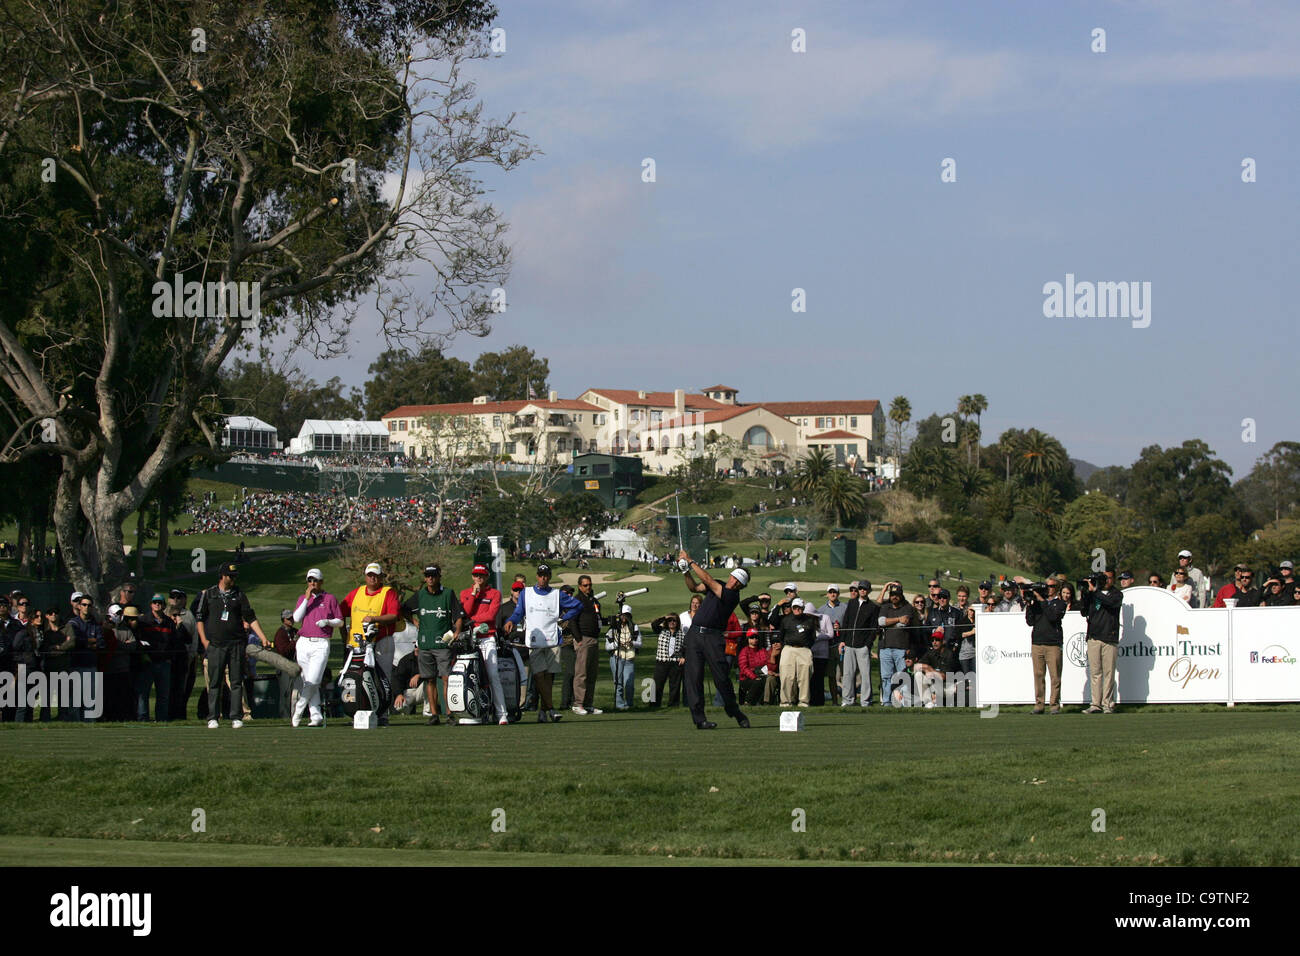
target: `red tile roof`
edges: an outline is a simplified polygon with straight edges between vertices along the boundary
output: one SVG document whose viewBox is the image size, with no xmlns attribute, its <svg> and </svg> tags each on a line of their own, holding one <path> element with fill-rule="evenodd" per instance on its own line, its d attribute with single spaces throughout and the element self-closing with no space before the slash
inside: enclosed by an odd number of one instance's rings
<svg viewBox="0 0 1300 956">
<path fill-rule="evenodd" d="M 809 443 L 824 439 L 858 439 L 867 440 L 867 436 L 850 432 L 842 429 L 839 429 L 815 435 L 809 435 L 807 440 Z"/>
<path fill-rule="evenodd" d="M 871 415 L 881 406 L 878 400 L 846 400 L 844 401 L 824 401 L 762 402 L 761 404 L 772 412 L 785 417 L 812 415 Z"/>
<path fill-rule="evenodd" d="M 724 385 L 714 385 L 702 390 L 706 392 L 720 391 L 739 392 L 735 387 Z"/>
<path fill-rule="evenodd" d="M 547 400 L 535 399 L 480 403 L 466 402 L 435 405 L 406 405 L 384 414 L 380 419 L 399 418 L 418 418 L 430 415 L 505 414 L 516 414 L 526 407 L 531 406 L 551 411 L 563 411 L 600 412 L 605 411 L 598 406 L 577 400 L 560 400 L 553 402 Z"/>
<path fill-rule="evenodd" d="M 685 416 L 681 418 L 673 418 L 651 426 L 651 429 L 658 429 L 671 428 L 696 424 L 709 424 L 728 420 L 737 416 L 764 407 L 757 405 L 729 406 L 723 408 L 699 412 L 692 416 Z"/>
<path fill-rule="evenodd" d="M 672 391 L 646 391 L 646 398 L 640 398 L 637 390 L 623 389 L 591 388 L 586 390 L 600 395 L 618 404 L 639 406 L 675 407 L 675 397 Z M 685 406 L 703 409 L 732 408 L 730 404 L 719 402 L 702 394 L 688 393 L 685 396 Z"/>
</svg>

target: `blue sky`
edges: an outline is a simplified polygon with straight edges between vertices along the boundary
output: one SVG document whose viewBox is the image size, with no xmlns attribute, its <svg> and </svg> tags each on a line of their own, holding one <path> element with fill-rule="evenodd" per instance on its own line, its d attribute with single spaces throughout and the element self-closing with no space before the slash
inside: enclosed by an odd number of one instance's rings
<svg viewBox="0 0 1300 956">
<path fill-rule="evenodd" d="M 506 311 L 486 339 L 459 339 L 448 351 L 463 358 L 523 342 L 551 360 L 552 387 L 568 398 L 591 386 L 697 389 L 720 382 L 738 387 L 742 401 L 909 397 L 916 417 L 952 410 L 959 394 L 986 394 L 985 440 L 1010 427 L 1040 426 L 1062 440 L 1071 455 L 1100 464 L 1130 464 L 1144 446 L 1201 437 L 1242 476 L 1274 441 L 1295 438 L 1294 348 L 1300 200 L 1300 4 L 1281 2 L 949 2 L 659 3 L 498 1 L 507 53 L 473 69 L 488 116 L 518 113 L 516 124 L 546 155 L 486 182 L 510 226 L 515 258 Z M 1151 282 L 1151 325 L 1140 330 L 1123 318 L 1044 318 L 1043 284 L 1077 280 Z M 354 360 L 308 363 L 308 375 L 349 381 L 382 349 L 377 320 L 362 315 L 353 330 Z M 791 313 L 791 289 L 806 289 L 807 313 Z M 657 182 L 641 182 L 642 158 L 655 159 Z M 806 30 L 807 53 L 790 51 L 794 28 Z M 954 158 L 958 180 L 941 183 L 940 163 Z M 1245 156 L 1257 161 L 1257 182 L 1240 180 Z M 1105 28 L 1107 53 L 1090 51 L 1095 27 Z M 1256 443 L 1241 440 L 1246 417 L 1256 421 Z"/>
</svg>

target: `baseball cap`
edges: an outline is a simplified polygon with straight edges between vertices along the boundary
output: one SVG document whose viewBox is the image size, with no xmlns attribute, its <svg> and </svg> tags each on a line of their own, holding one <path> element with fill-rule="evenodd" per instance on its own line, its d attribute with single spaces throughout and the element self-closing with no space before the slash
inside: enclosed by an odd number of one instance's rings
<svg viewBox="0 0 1300 956">
<path fill-rule="evenodd" d="M 70 603 L 75 603 L 84 598 L 86 595 L 79 591 L 74 591 L 70 598 Z"/>
<path fill-rule="evenodd" d="M 951 599 L 951 595 L 947 588 L 941 588 L 938 593 L 937 597 L 947 599 Z"/>
<path fill-rule="evenodd" d="M 838 594 L 841 591 L 837 585 L 832 584 L 827 587 L 827 593 L 833 592 Z"/>
<path fill-rule="evenodd" d="M 306 574 L 306 579 L 308 580 L 315 579 L 319 581 L 323 581 L 323 574 L 319 568 L 310 568 Z"/>
<path fill-rule="evenodd" d="M 511 585 L 512 592 L 518 592 L 524 590 L 525 586 L 523 582 L 516 581 Z"/>
<path fill-rule="evenodd" d="M 1294 569 L 1294 565 L 1292 561 L 1288 560 L 1280 562 L 1279 568 Z"/>
<path fill-rule="evenodd" d="M 1190 558 L 1193 554 L 1188 550 L 1184 549 L 1178 552 L 1178 558 L 1186 557 Z"/>
<path fill-rule="evenodd" d="M 108 614 L 112 619 L 120 616 L 122 609 L 121 605 L 114 603 L 109 606 L 108 610 Z"/>
<path fill-rule="evenodd" d="M 377 575 L 382 575 L 383 573 L 382 566 L 377 562 L 372 562 L 366 566 L 365 573 L 369 574 L 373 573 Z"/>
<path fill-rule="evenodd" d="M 1120 572 L 1119 578 L 1120 580 L 1129 579 L 1133 579 L 1134 577 L 1133 573 L 1128 571 Z"/>
<path fill-rule="evenodd" d="M 160 603 L 166 602 L 164 596 L 160 593 L 154 593 L 151 598 L 151 603 L 157 602 Z"/>
<path fill-rule="evenodd" d="M 865 579 L 858 580 L 858 586 L 859 590 L 865 590 L 870 591 L 871 587 L 871 582 Z"/>
<path fill-rule="evenodd" d="M 746 586 L 749 582 L 749 572 L 743 568 L 737 568 L 732 571 L 730 576 L 734 578 L 740 583 L 742 588 Z"/>
<path fill-rule="evenodd" d="M 121 613 L 124 618 L 138 618 L 140 613 L 138 609 L 133 605 L 129 605 L 122 608 Z"/>
<path fill-rule="evenodd" d="M 902 595 L 904 592 L 903 588 L 899 585 L 895 584 L 890 586 L 888 590 L 888 594 L 893 595 Z"/>
<path fill-rule="evenodd" d="M 1005 581 L 1000 582 L 1000 588 L 1003 590 L 1010 590 L 1013 588 L 1013 584 L 1009 581 Z"/>
<path fill-rule="evenodd" d="M 805 606 L 804 600 L 800 598 L 796 598 L 791 602 L 791 606 L 801 608 Z"/>
<path fill-rule="evenodd" d="M 230 576 L 237 576 L 239 572 L 238 566 L 234 563 L 225 563 L 219 566 L 219 574 Z"/>
<path fill-rule="evenodd" d="M 170 589 L 169 596 L 174 597 L 185 598 L 187 595 L 185 591 L 181 589 L 177 588 Z"/>
<path fill-rule="evenodd" d="M 440 577 L 441 575 L 441 567 L 435 564 L 427 566 L 423 569 L 423 574 L 427 576 Z"/>
<path fill-rule="evenodd" d="M 798 591 L 797 587 L 794 582 L 789 582 L 785 585 L 783 590 L 787 592 L 792 591 Z"/>
<path fill-rule="evenodd" d="M 472 575 L 482 575 L 487 576 L 489 572 L 487 566 L 482 564 L 475 564 L 472 569 Z"/>
<path fill-rule="evenodd" d="M 281 615 L 280 614 L 282 620 L 288 619 L 292 619 L 295 613 L 290 609 L 287 608 L 282 610 Z"/>
<path fill-rule="evenodd" d="M 632 614 L 632 608 L 628 605 L 624 604 L 621 608 L 621 614 Z"/>
<path fill-rule="evenodd" d="M 937 627 L 933 630 L 931 635 L 932 639 L 942 639 L 944 636 L 944 628 L 941 626 Z"/>
<path fill-rule="evenodd" d="M 991 581 L 985 581 L 979 582 L 978 588 L 983 589 L 989 590 L 993 587 Z"/>
<path fill-rule="evenodd" d="M 543 563 L 538 565 L 536 573 L 539 575 L 551 575 L 551 569 L 548 564 Z"/>
</svg>

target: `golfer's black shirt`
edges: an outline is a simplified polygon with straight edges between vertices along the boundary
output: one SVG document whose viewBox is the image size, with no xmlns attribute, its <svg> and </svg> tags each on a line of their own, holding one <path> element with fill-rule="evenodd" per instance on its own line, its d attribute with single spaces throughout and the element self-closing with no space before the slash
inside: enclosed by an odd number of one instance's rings
<svg viewBox="0 0 1300 956">
<path fill-rule="evenodd" d="M 711 590 L 705 592 L 702 604 L 692 620 L 692 626 L 717 630 L 725 630 L 729 619 L 737 606 L 739 599 L 739 590 L 723 586 L 721 599 L 714 595 Z"/>
</svg>

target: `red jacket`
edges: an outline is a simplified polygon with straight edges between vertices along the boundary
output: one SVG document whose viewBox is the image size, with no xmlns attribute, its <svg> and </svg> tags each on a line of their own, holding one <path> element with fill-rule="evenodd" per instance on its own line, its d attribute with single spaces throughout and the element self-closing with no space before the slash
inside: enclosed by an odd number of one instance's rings
<svg viewBox="0 0 1300 956">
<path fill-rule="evenodd" d="M 750 680 L 758 679 L 761 675 L 757 673 L 758 669 L 769 663 L 769 655 L 765 649 L 754 649 L 746 646 L 740 650 L 738 661 L 741 679 Z"/>
<path fill-rule="evenodd" d="M 495 634 L 497 614 L 501 605 L 501 592 L 488 586 L 475 597 L 472 586 L 460 592 L 460 599 L 466 615 L 472 620 L 474 628 L 481 623 L 489 625 L 489 634 Z"/>
</svg>

